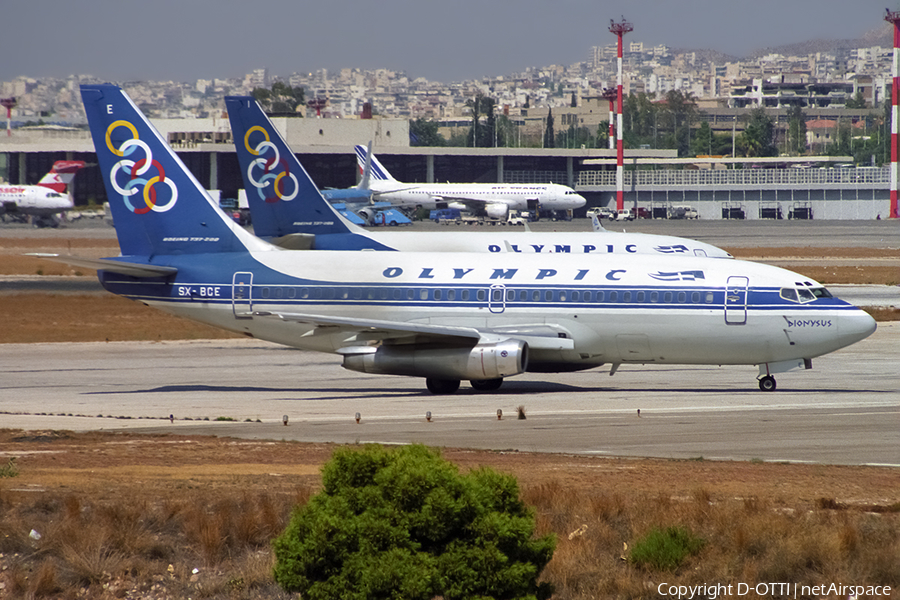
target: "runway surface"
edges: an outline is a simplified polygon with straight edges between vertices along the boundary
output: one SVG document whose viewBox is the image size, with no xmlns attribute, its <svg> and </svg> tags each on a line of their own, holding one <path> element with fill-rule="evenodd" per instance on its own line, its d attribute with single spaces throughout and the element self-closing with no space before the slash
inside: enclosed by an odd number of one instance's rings
<svg viewBox="0 0 900 600">
<path fill-rule="evenodd" d="M 606 455 L 893 465 L 900 467 L 900 323 L 882 323 L 873 336 L 842 351 L 814 360 L 814 370 L 779 374 L 777 392 L 759 392 L 754 367 L 694 367 L 624 366 L 611 378 L 605 368 L 572 374 L 528 374 L 508 379 L 498 393 L 477 393 L 466 385 L 454 396 L 432 396 L 421 379 L 360 374 L 344 370 L 336 356 L 299 351 L 253 340 L 148 343 L 0 344 L 0 427 L 35 429 L 106 430 L 124 429 L 317 442 L 425 443 L 439 446 Z M 516 407 L 524 405 L 526 420 L 516 419 Z"/>
</svg>

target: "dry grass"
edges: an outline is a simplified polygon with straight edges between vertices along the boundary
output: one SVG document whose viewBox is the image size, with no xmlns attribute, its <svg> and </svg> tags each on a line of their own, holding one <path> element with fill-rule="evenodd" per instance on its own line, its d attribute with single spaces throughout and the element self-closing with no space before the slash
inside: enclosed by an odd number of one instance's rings
<svg viewBox="0 0 900 600">
<path fill-rule="evenodd" d="M 0 314 L 5 315 L 4 325 L 0 330 L 0 343 L 77 342 L 100 341 L 144 341 L 230 338 L 238 335 L 223 330 L 171 315 L 130 300 L 109 294 L 57 294 L 24 293 L 0 295 Z"/>
<path fill-rule="evenodd" d="M 335 446 L 170 436 L 50 433 L 25 434 L 0 430 L 0 452 L 19 455 L 20 476 L 0 480 L 0 571 L 0 598 L 288 598 L 273 582 L 270 540 L 286 526 L 292 507 L 306 502 L 320 486 L 318 471 Z M 557 599 L 657 597 L 648 585 L 787 581 L 811 585 L 836 582 L 900 587 L 900 498 L 895 468 L 623 459 L 518 453 L 497 453 L 450 449 L 442 454 L 465 470 L 486 465 L 518 477 L 524 500 L 536 510 L 539 534 L 556 533 L 557 549 L 542 578 L 555 586 Z M 635 542 L 654 528 L 682 527 L 704 540 L 703 549 L 673 572 L 637 567 L 627 560 Z M 31 528 L 41 533 L 39 541 L 28 536 Z M 249 471 L 242 462 L 258 465 Z"/>
</svg>

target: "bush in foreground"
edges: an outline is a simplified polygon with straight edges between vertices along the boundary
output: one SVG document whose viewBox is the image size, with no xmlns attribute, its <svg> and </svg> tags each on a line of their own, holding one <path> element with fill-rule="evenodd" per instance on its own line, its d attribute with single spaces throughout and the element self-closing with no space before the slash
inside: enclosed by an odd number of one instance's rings
<svg viewBox="0 0 900 600">
<path fill-rule="evenodd" d="M 549 584 L 537 584 L 537 578 L 551 558 L 556 541 L 552 535 L 534 539 L 535 523 L 533 512 L 520 500 L 516 479 L 484 468 L 460 476 L 456 466 L 442 459 L 437 451 L 418 445 L 389 451 L 379 446 L 369 446 L 361 450 L 339 449 L 323 469 L 323 491 L 295 512 L 287 529 L 273 542 L 276 558 L 275 579 L 281 587 L 311 600 L 393 598 L 417 599 L 444 598 L 541 598 L 550 596 Z"/>
</svg>

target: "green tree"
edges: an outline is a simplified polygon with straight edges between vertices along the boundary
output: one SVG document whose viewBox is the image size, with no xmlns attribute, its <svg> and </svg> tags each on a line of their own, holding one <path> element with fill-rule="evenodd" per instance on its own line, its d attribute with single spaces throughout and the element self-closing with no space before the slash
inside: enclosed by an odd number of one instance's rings
<svg viewBox="0 0 900 600">
<path fill-rule="evenodd" d="M 495 111 L 496 101 L 492 98 L 479 93 L 475 98 L 465 103 L 471 109 L 473 124 L 468 136 L 467 147 L 492 147 L 505 145 L 505 140 L 499 139 L 499 132 L 497 131 Z M 482 114 L 486 117 L 484 125 L 480 122 Z"/>
<path fill-rule="evenodd" d="M 251 94 L 266 112 L 279 113 L 291 113 L 296 111 L 297 106 L 305 103 L 305 90 L 301 87 L 292 87 L 282 82 L 278 81 L 272 85 L 271 91 L 264 88 L 253 88 Z"/>
<path fill-rule="evenodd" d="M 672 90 L 667 93 L 659 113 L 659 126 L 665 133 L 662 137 L 661 147 L 677 149 L 680 157 L 687 156 L 690 152 L 690 127 L 696 116 L 696 102 L 690 93 L 685 94 L 678 90 Z"/>
<path fill-rule="evenodd" d="M 552 114 L 552 108 L 548 110 L 548 115 L 546 121 L 543 139 L 543 147 L 548 148 L 555 148 L 554 120 Z"/>
<path fill-rule="evenodd" d="M 806 117 L 802 109 L 799 105 L 792 105 L 788 112 L 788 137 L 789 153 L 793 155 L 801 154 L 805 153 L 807 146 L 807 139 Z"/>
<path fill-rule="evenodd" d="M 845 107 L 849 109 L 863 109 L 867 107 L 867 103 L 863 96 L 862 90 L 857 90 L 857 93 L 850 99 L 845 103 Z"/>
<path fill-rule="evenodd" d="M 552 535 L 536 538 L 534 514 L 520 499 L 515 478 L 482 468 L 461 476 L 456 466 L 442 459 L 437 451 L 418 445 L 389 450 L 373 445 L 359 450 L 340 448 L 323 468 L 323 489 L 306 506 L 296 509 L 286 530 L 273 542 L 276 559 L 275 581 L 286 590 L 310 600 L 363 600 L 397 598 L 408 600 L 428 600 L 438 595 L 448 600 L 474 598 L 533 599 L 550 597 L 550 584 L 537 584 L 537 578 L 552 556 L 555 540 Z"/>
<path fill-rule="evenodd" d="M 438 131 L 438 123 L 434 121 L 418 118 L 409 122 L 409 128 L 410 142 L 411 146 L 447 146 L 447 141 Z"/>
<path fill-rule="evenodd" d="M 654 101 L 654 96 L 641 92 L 637 94 L 631 94 L 623 99 L 623 139 L 626 147 L 635 148 L 645 144 L 654 148 L 658 147 L 659 108 Z"/>
<path fill-rule="evenodd" d="M 774 123 L 761 106 L 751 110 L 748 123 L 742 135 L 745 157 L 760 157 L 777 156 L 778 152 L 774 144 Z"/>
</svg>

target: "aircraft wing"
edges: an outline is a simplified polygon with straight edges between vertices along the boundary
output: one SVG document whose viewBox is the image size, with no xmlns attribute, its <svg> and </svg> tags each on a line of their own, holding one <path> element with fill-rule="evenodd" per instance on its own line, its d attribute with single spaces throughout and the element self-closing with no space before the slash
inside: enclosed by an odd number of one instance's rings
<svg viewBox="0 0 900 600">
<path fill-rule="evenodd" d="M 95 259 L 66 255 L 43 253 L 30 253 L 25 256 L 42 258 L 74 266 L 106 271 L 139 278 L 151 278 L 169 276 L 176 274 L 178 269 L 174 267 L 129 262 L 112 259 Z"/>
<path fill-rule="evenodd" d="M 450 346 L 471 346 L 481 342 L 494 342 L 509 339 L 525 340 L 533 349 L 550 350 L 574 350 L 574 341 L 570 333 L 563 327 L 551 324 L 519 325 L 487 329 L 396 321 L 326 316 L 310 314 L 260 311 L 254 313 L 254 317 L 265 317 L 278 318 L 286 322 L 293 322 L 316 326 L 320 333 L 327 333 L 330 328 L 335 333 L 355 334 L 356 342 L 371 341 L 396 344 L 434 344 Z M 358 346 L 345 349 L 344 354 L 358 350 Z"/>
<path fill-rule="evenodd" d="M 384 320 L 326 316 L 311 314 L 261 311 L 252 313 L 254 317 L 274 317 L 286 322 L 293 322 L 316 326 L 320 330 L 333 329 L 335 333 L 344 332 L 356 335 L 357 341 L 375 341 L 397 343 L 440 343 L 457 346 L 471 346 L 476 344 L 484 337 L 476 328 L 447 326 Z"/>
</svg>

